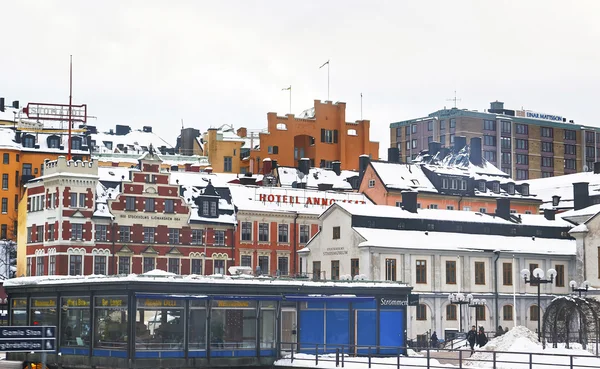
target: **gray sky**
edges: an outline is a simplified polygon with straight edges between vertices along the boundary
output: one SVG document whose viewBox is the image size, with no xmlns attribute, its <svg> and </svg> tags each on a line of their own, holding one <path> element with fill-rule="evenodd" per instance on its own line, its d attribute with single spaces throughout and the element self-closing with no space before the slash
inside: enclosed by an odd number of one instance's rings
<svg viewBox="0 0 600 369">
<path fill-rule="evenodd" d="M 331 59 L 331 100 L 347 102 L 347 121 L 360 120 L 360 92 L 364 93 L 363 117 L 372 121 L 371 138 L 381 142 L 381 154 L 389 147 L 389 123 L 421 116 L 454 103 L 448 101 L 457 89 L 459 108 L 483 110 L 494 100 L 505 101 L 507 108 L 522 108 L 561 115 L 583 124 L 596 125 L 600 80 L 600 26 L 596 20 L 600 10 L 600 1 L 324 1 L 54 1 L 3 1 L 0 29 L 3 36 L 0 84 L 0 95 L 10 100 L 68 103 L 68 65 L 70 53 L 74 59 L 74 103 L 85 103 L 100 129 L 107 130 L 117 124 L 129 124 L 135 129 L 149 124 L 173 145 L 182 123 L 202 130 L 225 123 L 252 128 L 266 128 L 266 112 L 288 113 L 288 93 L 280 89 L 293 85 L 293 112 L 297 114 L 313 105 L 313 99 L 327 99 L 327 70 L 318 66 Z"/>
</svg>

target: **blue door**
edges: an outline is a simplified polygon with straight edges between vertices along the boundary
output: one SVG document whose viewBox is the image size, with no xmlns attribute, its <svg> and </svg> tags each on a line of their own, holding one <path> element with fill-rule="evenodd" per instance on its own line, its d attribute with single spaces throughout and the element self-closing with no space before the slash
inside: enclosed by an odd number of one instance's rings
<svg viewBox="0 0 600 369">
<path fill-rule="evenodd" d="M 405 325 L 405 310 L 384 310 L 380 310 L 379 333 L 379 339 L 380 353 L 385 354 L 396 354 L 398 351 L 397 347 L 404 347 L 405 345 L 404 337 Z"/>
</svg>

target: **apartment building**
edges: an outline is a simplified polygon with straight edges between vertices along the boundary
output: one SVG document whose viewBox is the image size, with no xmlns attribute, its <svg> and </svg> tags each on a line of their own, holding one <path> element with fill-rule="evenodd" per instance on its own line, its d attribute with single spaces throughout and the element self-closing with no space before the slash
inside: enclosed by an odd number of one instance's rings
<svg viewBox="0 0 600 369">
<path fill-rule="evenodd" d="M 524 110 L 505 110 L 503 102 L 496 101 L 491 103 L 490 108 L 482 112 L 456 108 L 439 110 L 423 117 L 397 122 L 390 124 L 391 147 L 399 148 L 401 162 L 410 162 L 423 150 L 428 149 L 428 143 L 434 141 L 440 142 L 443 147 L 452 147 L 456 136 L 465 136 L 468 140 L 473 137 L 481 137 L 483 141 L 483 155 L 485 159 L 510 176 L 518 180 L 541 178 L 592 170 L 594 161 L 598 161 L 600 144 L 600 128 L 581 125 L 561 116 Z"/>
</svg>

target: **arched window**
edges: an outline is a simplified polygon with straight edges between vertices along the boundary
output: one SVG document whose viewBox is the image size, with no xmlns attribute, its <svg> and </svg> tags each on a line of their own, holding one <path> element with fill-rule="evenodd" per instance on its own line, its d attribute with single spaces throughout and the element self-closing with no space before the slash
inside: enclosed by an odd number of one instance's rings
<svg viewBox="0 0 600 369">
<path fill-rule="evenodd" d="M 457 306 L 454 304 L 450 304 L 446 306 L 446 320 L 451 321 L 456 321 L 457 319 Z"/>
<path fill-rule="evenodd" d="M 513 319 L 513 306 L 511 305 L 504 305 L 503 308 L 503 320 L 508 321 L 512 321 Z"/>
<path fill-rule="evenodd" d="M 536 305 L 531 305 L 529 311 L 530 320 L 533 321 L 538 321 L 539 317 L 539 313 L 538 306 Z"/>
<path fill-rule="evenodd" d="M 427 306 L 424 304 L 420 304 L 417 308 L 416 319 L 419 320 L 427 320 Z"/>
<path fill-rule="evenodd" d="M 285 123 L 279 123 L 276 125 L 276 129 L 279 130 L 287 130 L 287 127 Z"/>
</svg>

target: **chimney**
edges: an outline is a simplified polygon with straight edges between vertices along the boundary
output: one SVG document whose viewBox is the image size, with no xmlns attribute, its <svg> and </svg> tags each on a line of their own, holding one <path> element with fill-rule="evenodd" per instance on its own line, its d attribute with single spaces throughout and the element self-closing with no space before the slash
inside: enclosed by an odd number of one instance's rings
<svg viewBox="0 0 600 369">
<path fill-rule="evenodd" d="M 206 167 L 204 170 L 205 173 L 211 174 L 213 172 L 213 168 L 209 166 L 210 167 Z"/>
<path fill-rule="evenodd" d="M 474 137 L 470 139 L 469 158 L 470 162 L 475 165 L 480 166 L 482 165 L 482 141 L 481 137 Z"/>
<path fill-rule="evenodd" d="M 457 153 L 461 151 L 466 145 L 466 137 L 464 136 L 455 136 L 454 140 L 454 144 L 453 149 L 455 153 Z"/>
<path fill-rule="evenodd" d="M 560 202 L 561 196 L 555 195 L 553 195 L 552 198 L 552 205 L 553 207 L 557 207 L 558 206 Z"/>
<path fill-rule="evenodd" d="M 334 161 L 332 164 L 332 168 L 336 175 L 339 176 L 340 176 L 341 172 L 341 162 L 337 161 Z"/>
<path fill-rule="evenodd" d="M 440 142 L 432 141 L 428 143 L 428 152 L 430 156 L 434 157 L 440 150 L 441 145 Z"/>
<path fill-rule="evenodd" d="M 359 176 L 362 178 L 363 175 L 370 162 L 370 158 L 369 155 L 364 154 L 359 156 Z"/>
<path fill-rule="evenodd" d="M 17 143 L 21 143 L 21 131 L 17 130 L 15 132 L 15 142 Z"/>
<path fill-rule="evenodd" d="M 449 155 L 450 151 L 450 149 L 445 147 L 441 147 L 439 151 L 440 160 L 441 159 L 443 159 Z"/>
<path fill-rule="evenodd" d="M 593 167 L 594 171 L 594 174 L 600 174 L 600 162 L 594 162 L 594 169 Z"/>
<path fill-rule="evenodd" d="M 393 163 L 399 163 L 399 149 L 396 147 L 390 147 L 392 148 L 388 148 L 388 162 Z"/>
<path fill-rule="evenodd" d="M 309 174 L 310 166 L 310 159 L 308 158 L 301 158 L 299 161 L 299 165 L 298 170 L 305 174 L 303 175 L 307 175 Z"/>
<path fill-rule="evenodd" d="M 272 162 L 270 158 L 267 158 L 263 159 L 263 175 L 267 175 L 271 173 L 272 169 Z"/>
<path fill-rule="evenodd" d="M 510 219 L 510 199 L 508 198 L 498 198 L 496 199 L 497 205 L 496 213 L 495 215 L 501 218 L 508 220 Z"/>
<path fill-rule="evenodd" d="M 402 207 L 403 209 L 412 213 L 417 213 L 417 196 L 419 194 L 415 191 L 404 191 L 401 193 L 402 199 Z"/>
<path fill-rule="evenodd" d="M 545 209 L 544 212 L 544 217 L 548 220 L 555 220 L 556 209 Z"/>
<path fill-rule="evenodd" d="M 574 210 L 579 210 L 585 208 L 589 206 L 589 182 L 580 182 L 578 183 L 573 183 L 574 199 Z"/>
<path fill-rule="evenodd" d="M 143 128 L 143 132 L 150 133 L 152 133 L 152 127 L 150 126 L 144 126 Z"/>
</svg>

